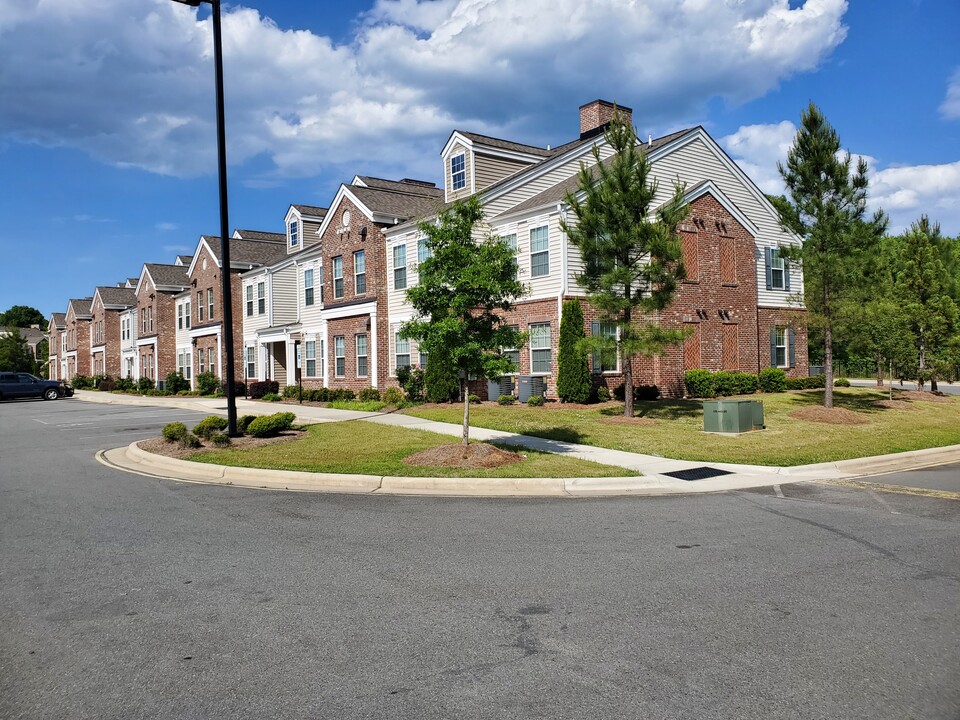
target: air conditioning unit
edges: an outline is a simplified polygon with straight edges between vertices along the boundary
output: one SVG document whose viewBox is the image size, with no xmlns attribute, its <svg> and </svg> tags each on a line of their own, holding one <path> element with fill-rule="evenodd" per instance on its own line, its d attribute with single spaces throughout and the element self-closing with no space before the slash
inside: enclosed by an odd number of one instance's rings
<svg viewBox="0 0 960 720">
<path fill-rule="evenodd" d="M 513 395 L 514 389 L 513 384 L 515 379 L 511 376 L 503 376 L 498 381 L 488 380 L 488 399 L 495 402 L 501 395 Z"/>
<path fill-rule="evenodd" d="M 545 396 L 546 390 L 546 378 L 539 376 L 524 376 L 522 375 L 518 377 L 518 399 L 521 403 L 526 402 L 530 397 L 537 396 Z"/>
</svg>

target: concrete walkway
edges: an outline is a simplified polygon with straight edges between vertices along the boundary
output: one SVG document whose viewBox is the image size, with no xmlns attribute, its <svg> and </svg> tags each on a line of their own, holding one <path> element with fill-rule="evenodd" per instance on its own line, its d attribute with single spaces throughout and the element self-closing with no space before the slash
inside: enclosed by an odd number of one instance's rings
<svg viewBox="0 0 960 720">
<path fill-rule="evenodd" d="M 960 461 L 960 445 L 873 457 L 792 467 L 761 466 L 677 460 L 522 435 L 501 431 L 471 427 L 470 438 L 554 453 L 633 470 L 643 477 L 542 479 L 393 478 L 256 470 L 197 464 L 145 453 L 134 446 L 102 453 L 102 460 L 119 468 L 147 474 L 203 482 L 215 482 L 260 487 L 343 492 L 380 492 L 500 495 L 568 495 L 667 494 L 713 492 L 813 480 L 836 480 L 922 468 Z M 462 433 L 461 425 L 432 421 L 398 413 L 369 413 L 303 405 L 276 404 L 237 399 L 238 414 L 266 415 L 283 410 L 295 412 L 299 423 L 306 424 L 360 420 L 460 437 Z M 176 408 L 222 415 L 226 413 L 225 399 L 183 397 L 141 397 L 78 390 L 76 397 L 82 401 Z M 689 481 L 665 474 L 705 468 L 723 471 L 723 475 Z"/>
</svg>

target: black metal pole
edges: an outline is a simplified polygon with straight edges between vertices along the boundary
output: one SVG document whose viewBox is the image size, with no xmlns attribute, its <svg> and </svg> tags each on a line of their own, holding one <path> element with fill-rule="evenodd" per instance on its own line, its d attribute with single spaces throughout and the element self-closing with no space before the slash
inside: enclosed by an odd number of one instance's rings
<svg viewBox="0 0 960 720">
<path fill-rule="evenodd" d="M 228 421 L 228 435 L 237 436 L 237 415 L 234 364 L 233 316 L 230 263 L 226 155 L 223 68 L 222 55 L 220 0 L 207 0 L 212 5 L 212 19 L 213 23 L 217 127 L 220 212 L 222 303 L 223 310 L 222 327 L 222 336 L 225 347 L 225 379 Z"/>
</svg>

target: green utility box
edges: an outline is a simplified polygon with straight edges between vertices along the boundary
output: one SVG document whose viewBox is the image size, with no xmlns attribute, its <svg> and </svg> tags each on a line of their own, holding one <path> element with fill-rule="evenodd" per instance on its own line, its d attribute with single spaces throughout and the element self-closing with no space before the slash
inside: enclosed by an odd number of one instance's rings
<svg viewBox="0 0 960 720">
<path fill-rule="evenodd" d="M 718 433 L 743 433 L 764 428 L 763 401 L 734 399 L 736 400 L 708 400 L 703 402 L 704 416 L 704 431 Z"/>
</svg>

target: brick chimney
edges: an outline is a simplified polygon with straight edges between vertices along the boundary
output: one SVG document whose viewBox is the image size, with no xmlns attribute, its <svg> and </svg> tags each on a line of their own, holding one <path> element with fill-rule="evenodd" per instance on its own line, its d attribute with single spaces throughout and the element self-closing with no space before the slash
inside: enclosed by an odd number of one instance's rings
<svg viewBox="0 0 960 720">
<path fill-rule="evenodd" d="M 580 135 L 581 139 L 598 134 L 603 131 L 613 118 L 615 112 L 621 115 L 626 122 L 632 125 L 632 109 L 624 106 L 619 106 L 607 101 L 598 99 L 580 107 Z"/>
</svg>

